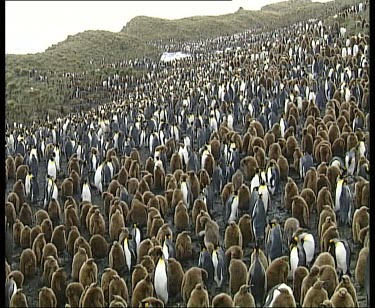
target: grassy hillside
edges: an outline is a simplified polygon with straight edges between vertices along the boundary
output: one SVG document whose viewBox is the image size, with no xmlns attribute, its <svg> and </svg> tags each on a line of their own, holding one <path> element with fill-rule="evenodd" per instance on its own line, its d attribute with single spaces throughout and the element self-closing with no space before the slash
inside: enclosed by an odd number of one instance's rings
<svg viewBox="0 0 375 308">
<path fill-rule="evenodd" d="M 62 42 L 53 45 L 44 52 L 40 53 L 23 55 L 6 55 L 6 117 L 11 121 L 29 121 L 35 119 L 40 115 L 45 116 L 46 114 L 55 115 L 62 112 L 69 112 L 74 105 L 80 103 L 75 99 L 70 99 L 73 90 L 67 87 L 67 80 L 61 76 L 63 72 L 88 72 L 80 81 L 85 84 L 92 84 L 101 80 L 110 73 L 127 74 L 142 74 L 142 71 L 115 69 L 107 66 L 108 63 L 114 63 L 127 59 L 141 58 L 145 57 L 157 59 L 161 52 L 151 43 L 173 39 L 176 42 L 188 41 L 238 33 L 248 29 L 271 29 L 309 18 L 323 18 L 333 15 L 333 10 L 345 5 L 353 3 L 353 0 L 338 0 L 327 3 L 318 3 L 307 0 L 291 0 L 265 6 L 259 11 L 251 11 L 240 9 L 236 13 L 219 16 L 205 16 L 185 18 L 177 20 L 170 20 L 141 16 L 133 18 L 120 32 L 116 33 L 105 31 L 87 31 L 71 36 Z M 338 20 L 341 25 L 348 26 L 349 33 L 355 30 L 355 22 L 352 18 L 347 20 Z M 48 83 L 36 80 L 35 75 L 48 75 Z M 99 95 L 92 97 L 96 101 L 102 101 L 106 98 Z M 38 72 L 32 76 L 28 72 L 35 68 Z M 368 11 L 362 15 L 368 17 Z"/>
</svg>

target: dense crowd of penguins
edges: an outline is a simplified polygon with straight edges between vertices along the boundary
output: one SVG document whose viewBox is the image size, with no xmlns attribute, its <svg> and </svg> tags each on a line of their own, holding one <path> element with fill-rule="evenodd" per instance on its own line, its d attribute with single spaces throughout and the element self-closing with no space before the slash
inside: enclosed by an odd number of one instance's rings
<svg viewBox="0 0 375 308">
<path fill-rule="evenodd" d="M 9 307 L 27 307 L 30 300 L 40 307 L 162 307 L 180 304 L 189 307 L 358 307 L 357 290 L 364 290 L 369 299 L 369 36 L 360 34 L 367 21 L 357 14 L 367 9 L 368 1 L 344 8 L 339 17 L 355 16 L 358 20 L 358 35 L 349 37 L 336 21 L 332 27 L 317 19 L 302 22 L 271 32 L 241 37 L 249 40 L 248 47 L 201 54 L 168 63 L 147 64 L 149 73 L 134 82 L 134 88 L 117 93 L 112 102 L 62 118 L 41 120 L 27 127 L 19 123 L 6 123 L 6 180 L 9 191 L 5 199 L 6 260 L 5 305 Z M 104 88 L 126 89 L 126 82 L 118 76 L 110 76 L 101 82 Z M 33 294 L 25 295 L 25 286 L 36 281 Z M 359 250 L 353 272 L 351 262 L 354 249 Z M 349 237 L 341 236 L 344 228 L 351 230 Z"/>
</svg>

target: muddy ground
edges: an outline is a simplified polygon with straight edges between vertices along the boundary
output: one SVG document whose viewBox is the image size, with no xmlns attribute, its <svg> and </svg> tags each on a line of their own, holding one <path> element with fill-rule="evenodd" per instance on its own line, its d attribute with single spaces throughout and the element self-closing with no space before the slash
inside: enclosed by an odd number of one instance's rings
<svg viewBox="0 0 375 308">
<path fill-rule="evenodd" d="M 351 226 L 339 227 L 341 237 L 346 238 L 352 248 L 351 263 L 351 271 L 355 286 L 360 307 L 366 307 L 367 305 L 365 290 L 355 282 L 354 272 L 358 255 L 361 247 L 353 244 Z M 43 271 L 39 268 L 36 276 L 31 279 L 25 279 L 23 289 L 28 301 L 29 307 L 38 307 L 38 290 L 44 286 L 41 279 Z M 269 219 L 278 218 L 282 223 L 292 214 L 286 212 L 282 203 L 283 197 L 283 193 L 272 198 L 272 210 L 268 214 Z M 192 260 L 185 262 L 181 262 L 184 271 L 194 266 L 198 266 L 198 260 L 200 249 L 198 245 L 198 239 L 195 234 L 193 225 L 191 225 L 189 230 L 193 243 L 193 256 Z M 220 227 L 221 238 L 224 239 L 224 234 L 226 226 L 223 220 L 223 205 L 220 197 L 216 195 L 213 216 L 218 223 Z M 31 206 L 33 213 L 42 208 L 43 196 L 43 190 L 46 172 L 46 163 L 42 160 L 39 167 L 38 181 L 41 189 L 40 201 L 36 204 Z M 68 276 L 67 284 L 73 280 L 70 277 L 72 258 L 67 252 L 59 254 L 59 265 L 64 268 Z M 313 213 L 310 219 L 311 231 L 315 238 L 317 244 L 316 254 L 320 252 L 317 235 L 317 227 L 318 221 L 317 214 Z M 20 270 L 19 260 L 22 248 L 16 247 L 13 243 L 13 260 L 11 266 L 11 270 Z M 104 268 L 109 267 L 108 257 L 100 260 L 95 259 L 98 269 L 98 282 L 100 282 Z M 102 214 L 104 214 L 103 202 L 97 192 L 92 189 L 92 203 L 100 207 Z M 170 298 L 168 306 L 181 307 L 185 306 L 181 298 Z M 290 175 L 296 182 L 301 192 L 303 183 L 293 169 L 290 169 Z M 250 256 L 253 249 L 249 247 L 244 250 L 244 261 L 248 268 L 250 264 Z M 216 294 L 210 293 L 210 303 L 215 295 L 221 292 L 225 292 L 229 293 L 228 281 L 220 289 L 216 289 Z M 61 183 L 66 175 L 67 169 L 66 161 L 62 157 L 62 173 L 57 181 Z M 173 227 L 173 214 L 168 214 L 164 221 L 171 224 L 175 239 L 177 235 L 176 231 Z M 81 234 L 89 242 L 90 237 L 86 228 L 82 226 Z M 142 149 L 140 152 L 143 163 L 148 156 L 148 149 Z M 124 278 L 130 291 L 131 291 L 131 276 L 125 274 Z M 11 191 L 14 183 L 11 179 L 7 184 L 7 194 Z M 108 227 L 109 223 L 107 216 L 103 215 L 106 220 L 106 225 L 107 233 L 105 237 L 109 243 Z M 281 187 L 283 192 L 286 183 L 284 180 Z M 352 193 L 354 193 L 354 183 L 351 184 Z M 59 196 L 59 201 L 61 206 L 64 204 Z M 76 201 L 79 202 L 79 196 L 75 196 Z M 284 255 L 288 255 L 288 252 L 285 248 Z M 141 234 L 146 234 L 145 227 Z M 292 282 L 287 283 L 292 287 Z M 240 132 L 243 129 L 235 129 Z M 168 166 L 167 173 L 170 171 Z"/>
</svg>

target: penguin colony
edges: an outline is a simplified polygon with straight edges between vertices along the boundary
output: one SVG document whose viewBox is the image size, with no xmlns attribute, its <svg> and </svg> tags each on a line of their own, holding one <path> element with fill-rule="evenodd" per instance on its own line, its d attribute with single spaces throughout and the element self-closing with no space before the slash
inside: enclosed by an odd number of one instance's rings
<svg viewBox="0 0 375 308">
<path fill-rule="evenodd" d="M 347 7 L 336 13 L 345 18 L 351 17 L 359 21 L 358 36 L 348 37 L 337 22 L 330 26 L 319 20 L 308 20 L 271 33 L 254 34 L 246 50 L 228 51 L 152 66 L 149 73 L 125 99 L 100 106 L 85 114 L 75 114 L 26 127 L 21 124 L 7 125 L 6 150 L 6 259 L 5 305 L 11 307 L 29 306 L 52 307 L 158 307 L 180 305 L 191 307 L 315 307 L 319 306 L 356 307 L 369 305 L 369 127 L 367 119 L 369 114 L 368 37 L 360 34 L 364 22 L 357 13 L 367 9 L 367 2 Z M 202 68 L 205 60 L 218 81 L 213 82 Z M 170 94 L 155 91 L 161 80 L 172 90 Z"/>
</svg>

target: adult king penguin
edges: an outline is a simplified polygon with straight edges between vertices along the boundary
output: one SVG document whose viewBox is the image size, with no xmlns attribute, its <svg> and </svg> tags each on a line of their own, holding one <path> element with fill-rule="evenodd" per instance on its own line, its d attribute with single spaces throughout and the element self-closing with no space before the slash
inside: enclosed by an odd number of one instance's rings
<svg viewBox="0 0 375 308">
<path fill-rule="evenodd" d="M 168 280 L 167 269 L 167 265 L 162 252 L 163 251 L 159 250 L 158 254 L 158 260 L 155 268 L 154 281 L 154 286 L 155 292 L 158 298 L 163 301 L 165 305 L 168 303 Z"/>
<path fill-rule="evenodd" d="M 334 238 L 329 241 L 329 243 L 328 252 L 332 255 L 335 261 L 336 268 L 340 269 L 341 271 L 341 275 L 346 275 L 351 276 L 350 271 L 351 252 L 350 247 L 348 243 L 345 239 Z"/>
</svg>

